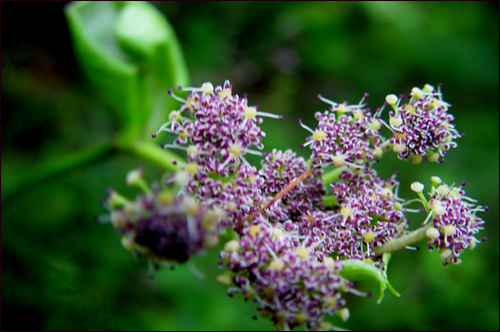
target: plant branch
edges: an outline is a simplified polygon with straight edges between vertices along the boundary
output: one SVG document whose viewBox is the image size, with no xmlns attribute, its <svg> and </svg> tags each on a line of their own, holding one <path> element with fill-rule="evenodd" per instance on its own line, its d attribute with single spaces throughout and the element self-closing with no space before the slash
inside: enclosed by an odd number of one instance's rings
<svg viewBox="0 0 500 332">
<path fill-rule="evenodd" d="M 183 158 L 150 142 L 146 141 L 137 141 L 130 146 L 125 148 L 130 152 L 135 155 L 156 165 L 168 171 L 174 172 L 178 170 L 185 165 Z"/>
<path fill-rule="evenodd" d="M 101 144 L 63 155 L 49 161 L 44 162 L 25 171 L 16 179 L 17 175 L 13 175 L 14 178 L 10 185 L 3 185 L 1 199 L 2 202 L 27 188 L 31 188 L 65 173 L 76 168 L 84 167 L 90 165 L 103 158 L 108 158 L 114 155 L 117 151 L 112 142 L 106 142 Z M 2 179 L 4 176 L 12 176 L 12 175 L 2 174 Z"/>
<path fill-rule="evenodd" d="M 325 184 L 329 184 L 336 180 L 339 176 L 341 172 L 347 169 L 347 167 L 346 166 L 342 166 L 334 169 L 331 171 L 327 173 L 322 176 L 323 181 Z"/>
<path fill-rule="evenodd" d="M 419 242 L 423 240 L 427 237 L 426 234 L 426 230 L 434 225 L 430 221 L 427 225 L 411 232 L 405 236 L 391 240 L 379 247 L 375 247 L 374 252 L 377 256 L 381 256 L 385 253 L 390 253 L 404 248 Z"/>
</svg>

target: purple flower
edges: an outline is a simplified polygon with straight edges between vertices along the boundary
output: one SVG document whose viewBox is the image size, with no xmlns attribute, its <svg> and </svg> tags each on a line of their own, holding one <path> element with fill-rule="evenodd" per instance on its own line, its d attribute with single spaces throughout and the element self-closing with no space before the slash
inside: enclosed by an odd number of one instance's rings
<svg viewBox="0 0 500 332">
<path fill-rule="evenodd" d="M 394 95 L 389 95 L 386 99 L 395 111 L 390 112 L 389 128 L 393 131 L 393 137 L 388 141 L 392 146 L 394 151 L 398 154 L 398 159 L 411 159 L 413 163 L 420 163 L 423 158 L 428 159 L 433 162 L 443 162 L 447 150 L 458 146 L 454 139 L 462 136 L 454 127 L 452 123 L 454 118 L 448 111 L 449 104 L 442 100 L 442 95 L 438 88 L 437 93 L 433 86 L 427 85 L 422 90 L 418 88 L 413 88 L 409 102 L 401 106 L 399 104 L 400 100 Z"/>
<path fill-rule="evenodd" d="M 440 258 L 444 261 L 444 265 L 451 264 L 456 265 L 461 263 L 460 256 L 466 248 L 472 250 L 480 241 L 474 235 L 483 229 L 482 224 L 485 222 L 480 218 L 476 216 L 477 212 L 487 211 L 487 207 L 478 206 L 474 205 L 476 201 L 466 196 L 462 187 L 450 187 L 445 184 L 442 184 L 436 187 L 433 187 L 428 204 L 430 212 L 426 221 L 431 220 L 433 224 L 426 232 L 427 237 L 431 239 L 428 243 L 429 251 L 435 248 L 440 249 Z"/>
<path fill-rule="evenodd" d="M 385 179 L 378 177 L 374 170 L 362 171 L 356 173 L 350 170 L 342 171 L 340 176 L 342 180 L 331 184 L 331 190 L 336 199 L 336 204 L 332 209 L 323 214 L 311 213 L 306 216 L 302 216 L 299 220 L 302 224 L 301 229 L 309 229 L 310 233 L 300 232 L 305 235 L 316 232 L 324 234 L 325 238 L 320 247 L 324 255 L 333 255 L 339 259 L 376 259 L 373 250 L 375 246 L 380 246 L 390 240 L 404 235 L 408 222 L 403 213 L 407 211 L 404 201 L 396 196 L 399 183 L 395 180 L 395 176 Z"/>
<path fill-rule="evenodd" d="M 218 163 L 218 172 L 232 172 L 240 161 L 245 162 L 244 155 L 248 153 L 260 155 L 265 155 L 261 151 L 264 147 L 262 140 L 265 135 L 258 125 L 263 121 L 262 117 L 281 118 L 281 116 L 257 111 L 257 106 L 249 106 L 247 98 L 232 94 L 232 86 L 228 80 L 222 86 L 213 87 L 212 83 L 204 83 L 201 88 L 179 88 L 179 90 L 191 92 L 185 100 L 175 96 L 170 89 L 170 94 L 182 103 L 180 109 L 171 112 L 168 121 L 159 127 L 157 132 L 152 137 L 156 137 L 160 131 L 167 131 L 175 136 L 173 144 L 163 145 L 165 147 L 182 149 L 188 151 L 188 161 L 200 162 L 214 157 Z"/>
<path fill-rule="evenodd" d="M 234 275 L 230 282 L 235 286 L 228 289 L 230 296 L 237 292 L 241 292 L 246 300 L 253 300 L 257 305 L 257 310 L 262 316 L 271 318 L 277 329 L 291 329 L 305 324 L 309 328 L 321 328 L 325 314 L 333 315 L 345 306 L 345 301 L 341 297 L 341 291 L 349 291 L 353 284 L 340 276 L 339 272 L 342 268 L 342 264 L 328 257 L 321 260 L 311 253 L 311 248 L 298 244 L 294 233 L 289 233 L 281 223 L 271 224 L 265 222 L 254 225 L 245 229 L 240 239 L 229 241 L 219 256 Z"/>
<path fill-rule="evenodd" d="M 301 182 L 281 198 L 278 202 L 274 204 L 269 212 L 269 217 L 275 221 L 284 221 L 314 208 L 323 209 L 322 196 L 326 194 L 326 190 L 323 182 L 321 178 L 323 172 L 321 168 L 316 168 L 312 176 L 308 177 L 304 182 Z M 261 187 L 262 195 L 274 196 L 282 190 L 297 177 L 309 169 L 303 158 L 296 158 L 296 155 L 290 150 L 283 152 L 275 149 L 261 162 L 262 167 L 259 173 L 263 181 L 263 185 Z"/>
<path fill-rule="evenodd" d="M 128 250 L 138 255 L 143 253 L 150 261 L 171 262 L 175 261 L 181 263 L 185 262 L 192 256 L 200 253 L 218 243 L 218 235 L 221 230 L 220 221 L 225 215 L 223 211 L 216 208 L 210 209 L 202 205 L 190 195 L 177 195 L 158 186 L 148 194 L 139 195 L 135 201 L 129 201 L 112 190 L 108 199 L 110 211 L 110 220 L 116 231 L 122 235 L 122 244 Z"/>
<path fill-rule="evenodd" d="M 339 167 L 344 165 L 355 168 L 365 168 L 366 164 L 374 161 L 381 153 L 377 148 L 383 142 L 383 138 L 380 134 L 380 121 L 373 117 L 363 103 L 364 99 L 357 105 L 338 104 L 329 100 L 319 96 L 321 100 L 331 105 L 329 110 L 322 113 L 317 112 L 315 116 L 318 121 L 318 125 L 314 131 L 305 125 L 299 119 L 299 123 L 313 135 L 306 138 L 306 143 L 301 146 L 304 147 L 310 145 L 312 152 L 313 165 L 333 165 Z"/>
</svg>

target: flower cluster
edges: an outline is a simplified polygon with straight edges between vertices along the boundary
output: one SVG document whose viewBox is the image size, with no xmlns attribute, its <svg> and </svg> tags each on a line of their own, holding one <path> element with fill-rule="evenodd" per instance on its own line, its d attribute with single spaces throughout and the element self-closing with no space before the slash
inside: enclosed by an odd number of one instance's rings
<svg viewBox="0 0 500 332">
<path fill-rule="evenodd" d="M 323 172 L 321 168 L 315 168 L 313 174 L 303 182 L 299 182 L 296 186 L 283 196 L 280 201 L 273 205 L 269 212 L 269 217 L 275 221 L 284 221 L 316 208 L 323 209 L 322 198 L 326 193 L 325 186 L 321 178 Z M 290 149 L 284 152 L 273 150 L 262 162 L 262 168 L 259 172 L 264 184 L 260 187 L 263 195 L 274 196 L 280 192 L 288 185 L 294 181 L 299 175 L 307 171 L 309 168 L 303 158 L 297 158 L 295 154 Z"/>
<path fill-rule="evenodd" d="M 338 167 L 346 165 L 356 168 L 364 168 L 367 163 L 374 161 L 376 157 L 380 157 L 382 153 L 379 146 L 383 143 L 383 139 L 380 133 L 381 124 L 378 119 L 373 117 L 369 110 L 365 108 L 364 99 L 357 105 L 347 105 L 347 103 L 338 104 L 334 102 L 319 96 L 321 100 L 331 105 L 329 111 L 322 112 L 318 112 L 314 115 L 319 122 L 314 131 L 303 124 L 300 119 L 299 122 L 303 127 L 313 134 L 305 139 L 307 142 L 301 146 L 304 147 L 310 145 L 312 151 L 313 165 L 334 165 Z"/>
<path fill-rule="evenodd" d="M 453 116 L 447 113 L 449 104 L 443 101 L 440 92 L 427 84 L 422 90 L 414 87 L 408 104 L 400 106 L 400 98 L 390 95 L 385 99 L 392 109 L 388 123 L 381 119 L 382 107 L 372 115 L 364 102 L 367 93 L 358 105 L 338 104 L 320 96 L 321 100 L 330 105 L 329 110 L 315 115 L 318 123 L 314 130 L 299 122 L 311 134 L 303 145 L 311 147 L 311 158 L 308 163 L 290 150 L 262 153 L 264 135 L 259 126 L 263 117 L 282 118 L 275 115 L 258 111 L 256 106 L 249 106 L 246 96 L 232 95 L 232 85 L 227 80 L 221 87 L 206 82 L 199 88 L 178 88 L 189 93 L 185 100 L 168 91 L 182 105 L 171 112 L 168 121 L 159 127 L 153 138 L 163 130 L 173 135 L 173 143 L 162 146 L 186 151 L 185 165 L 161 185 L 176 185 L 177 193 L 159 186 L 150 189 L 141 176 L 141 171 L 130 172 L 126 181 L 143 189 L 144 193 L 132 202 L 112 191 L 108 199 L 110 214 L 108 219 L 122 236 L 122 242 L 125 248 L 137 254 L 143 254 L 154 262 L 182 262 L 216 244 L 221 236 L 228 239 L 220 253 L 220 266 L 229 269 L 218 277 L 218 281 L 229 286 L 229 296 L 241 292 L 245 299 L 256 303 L 259 314 L 272 320 L 278 330 L 288 330 L 303 325 L 313 329 L 330 329 L 333 325 L 324 321 L 325 315 L 338 315 L 345 321 L 350 315 L 341 293 L 349 292 L 363 296 L 345 276 L 371 276 L 398 296 L 387 281 L 388 254 L 427 238 L 429 249 L 438 248 L 445 265 L 460 263 L 459 255 L 466 249 L 473 249 L 479 241 L 474 236 L 482 227 L 483 221 L 474 214 L 487 208 L 474 205 L 475 201 L 465 196 L 463 189 L 443 184 L 435 176 L 429 202 L 422 194 L 423 185 L 416 182 L 411 185 L 421 199 L 409 201 L 398 197 L 399 183 L 395 174 L 388 178 L 379 177 L 373 166 L 391 147 L 401 159 L 441 161 L 447 150 L 456 146 L 454 139 L 461 136 L 452 125 Z M 424 211 L 406 207 L 417 201 L 422 202 L 429 213 L 421 228 L 409 233 L 406 213 Z M 248 153 L 263 156 L 260 170 L 249 164 L 244 156 Z M 381 134 L 382 123 L 393 132 L 392 138 L 386 139 Z"/>
<path fill-rule="evenodd" d="M 202 253 L 206 249 L 214 246 L 218 243 L 220 229 L 219 222 L 225 215 L 224 211 L 218 208 L 210 209 L 198 203 L 193 197 L 186 195 L 177 195 L 172 191 L 163 189 L 159 186 L 154 186 L 148 193 L 139 195 L 135 201 L 130 201 L 111 189 L 107 202 L 110 213 L 109 220 L 117 232 L 122 234 L 122 245 L 128 250 L 138 255 L 143 254 L 153 263 L 164 262 L 168 263 L 177 262 L 182 263 L 187 261 L 192 256 Z"/>
<path fill-rule="evenodd" d="M 249 106 L 247 98 L 232 94 L 232 86 L 228 80 L 223 85 L 214 87 L 211 83 L 204 83 L 201 88 L 179 88 L 179 90 L 191 92 L 185 100 L 176 96 L 169 90 L 172 95 L 182 103 L 179 110 L 172 111 L 167 122 L 160 126 L 153 137 L 163 130 L 175 135 L 174 144 L 164 144 L 163 147 L 183 149 L 187 152 L 187 164 L 176 178 L 179 183 L 184 186 L 186 191 L 194 196 L 207 206 L 217 206 L 228 213 L 223 225 L 232 227 L 243 223 L 243 218 L 260 207 L 264 200 L 259 189 L 263 184 L 258 171 L 248 163 L 244 157 L 246 153 L 262 155 L 266 153 L 258 151 L 263 149 L 262 139 L 265 135 L 258 125 L 263 121 L 262 116 L 274 118 L 283 118 L 276 115 L 257 111 L 257 106 Z M 252 146 L 259 150 L 251 150 Z"/>
<path fill-rule="evenodd" d="M 172 89 L 168 92 L 182 102 L 180 109 L 171 111 L 168 121 L 159 127 L 157 132 L 151 135 L 155 138 L 160 131 L 167 131 L 176 136 L 173 145 L 164 145 L 164 147 L 171 147 L 185 149 L 188 155 L 188 162 L 205 163 L 216 164 L 217 170 L 222 176 L 226 176 L 243 157 L 247 153 L 262 155 L 261 152 L 249 149 L 255 147 L 261 151 L 264 147 L 261 140 L 265 135 L 257 124 L 262 123 L 262 118 L 257 116 L 265 116 L 275 118 L 282 117 L 268 113 L 258 112 L 256 106 L 249 106 L 247 98 L 232 94 L 232 86 L 228 80 L 222 86 L 213 87 L 212 83 L 204 83 L 201 88 L 178 88 L 182 91 L 189 91 L 190 93 L 185 100 L 173 95 Z M 182 116 L 187 114 L 191 117 Z"/>
<path fill-rule="evenodd" d="M 389 141 L 399 158 L 405 160 L 411 158 L 413 163 L 420 163 L 423 159 L 428 159 L 432 162 L 443 162 L 446 151 L 457 146 L 455 139 L 462 136 L 454 127 L 452 123 L 454 118 L 451 114 L 447 113 L 449 104 L 442 100 L 442 95 L 439 90 L 437 92 L 431 85 L 425 85 L 424 89 L 413 88 L 411 93 L 409 103 L 399 106 L 401 99 L 394 95 L 388 95 L 386 99 L 387 103 L 393 107 L 394 111 L 390 111 L 390 128 L 393 132 L 393 136 Z"/>
<path fill-rule="evenodd" d="M 278 222 L 274 227 L 267 223 L 258 223 L 244 230 L 240 239 L 227 242 L 220 257 L 233 273 L 220 276 L 218 280 L 222 283 L 228 284 L 233 283 L 235 287 L 228 289 L 230 296 L 237 292 L 242 292 L 246 300 L 255 300 L 258 304 L 258 311 L 260 315 L 271 318 L 278 330 L 287 330 L 306 324 L 309 329 L 330 328 L 329 323 L 323 322 L 324 315 L 337 313 L 347 320 L 348 312 L 340 293 L 351 290 L 353 283 L 341 277 L 338 272 L 342 269 L 342 264 L 327 256 L 321 260 L 311 253 L 315 248 L 302 246 L 296 247 L 296 236 L 293 232 L 289 233 L 285 227 Z"/>
<path fill-rule="evenodd" d="M 445 184 L 440 184 L 441 180 L 437 177 L 433 177 L 434 182 L 440 185 L 432 188 L 428 205 L 430 211 L 426 223 L 430 220 L 432 224 L 426 231 L 427 238 L 430 238 L 428 245 L 430 252 L 434 247 L 440 250 L 439 254 L 445 265 L 451 264 L 456 265 L 461 263 L 460 254 L 466 249 L 472 250 L 481 241 L 473 237 L 484 227 L 480 226 L 485 222 L 475 214 L 480 211 L 486 211 L 488 207 L 477 206 L 474 204 L 476 201 L 466 196 L 462 187 L 464 183 L 459 187 L 451 187 Z"/>
<path fill-rule="evenodd" d="M 374 169 L 368 171 L 356 172 L 349 170 L 343 171 L 340 175 L 341 181 L 330 184 L 332 192 L 336 199 L 338 205 L 333 214 L 327 218 L 332 220 L 333 227 L 332 234 L 333 244 L 330 249 L 342 259 L 370 259 L 376 256 L 373 251 L 375 246 L 380 246 L 390 240 L 399 237 L 405 233 L 408 223 L 404 215 L 405 212 L 415 212 L 404 208 L 405 201 L 397 197 L 397 190 L 399 186 L 399 182 L 395 180 L 395 175 L 388 179 L 378 178 Z"/>
</svg>

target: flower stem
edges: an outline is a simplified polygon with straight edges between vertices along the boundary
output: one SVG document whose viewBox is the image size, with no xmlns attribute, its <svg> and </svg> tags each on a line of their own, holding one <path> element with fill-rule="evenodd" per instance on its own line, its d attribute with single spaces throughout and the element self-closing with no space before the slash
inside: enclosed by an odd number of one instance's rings
<svg viewBox="0 0 500 332">
<path fill-rule="evenodd" d="M 29 188 L 61 175 L 76 168 L 87 166 L 94 163 L 99 159 L 104 158 L 108 158 L 114 155 L 118 151 L 112 142 L 106 142 L 101 144 L 70 153 L 42 163 L 38 166 L 34 166 L 29 170 L 23 172 L 22 176 L 12 181 L 10 185 L 3 185 L 1 198 L 2 202 L 29 187 Z M 4 173 L 1 177 L 4 178 Z"/>
<path fill-rule="evenodd" d="M 390 253 L 404 248 L 419 242 L 426 238 L 426 230 L 432 226 L 434 226 L 432 222 L 427 224 L 427 225 L 423 227 L 413 231 L 404 236 L 399 238 L 393 239 L 379 247 L 375 247 L 374 252 L 377 256 L 381 256 L 385 253 Z"/>
<path fill-rule="evenodd" d="M 336 180 L 339 176 L 341 172 L 347 169 L 347 167 L 346 166 L 342 166 L 334 169 L 331 171 L 327 173 L 322 176 L 323 181 L 325 184 L 329 184 Z"/>
<path fill-rule="evenodd" d="M 156 165 L 159 166 L 168 171 L 176 171 L 185 164 L 182 160 L 184 159 L 171 152 L 167 150 L 163 149 L 155 144 L 145 141 L 138 141 L 128 146 L 127 150 L 135 155 Z"/>
<path fill-rule="evenodd" d="M 333 206 L 337 206 L 339 205 L 335 196 L 334 195 L 331 195 L 327 196 L 323 196 L 323 203 L 324 205 L 329 207 Z"/>
</svg>

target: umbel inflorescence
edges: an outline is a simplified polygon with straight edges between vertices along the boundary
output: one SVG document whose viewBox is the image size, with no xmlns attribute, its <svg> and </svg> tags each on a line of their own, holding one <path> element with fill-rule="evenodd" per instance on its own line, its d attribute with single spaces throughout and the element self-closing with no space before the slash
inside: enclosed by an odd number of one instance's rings
<svg viewBox="0 0 500 332">
<path fill-rule="evenodd" d="M 461 263 L 459 256 L 465 250 L 472 249 L 482 240 L 475 237 L 484 223 L 476 214 L 487 209 L 466 196 L 462 186 L 446 185 L 437 177 L 432 177 L 427 199 L 423 193 L 424 185 L 417 182 L 410 185 L 419 198 L 408 200 L 398 196 L 399 182 L 395 174 L 389 178 L 379 177 L 373 165 L 387 152 L 393 151 L 402 159 L 418 163 L 423 161 L 442 162 L 447 151 L 457 146 L 455 140 L 462 136 L 454 127 L 449 104 L 443 101 L 441 92 L 428 84 L 422 89 L 414 88 L 405 103 L 402 96 L 388 95 L 383 107 L 372 114 L 363 100 L 357 104 L 337 103 L 319 96 L 329 106 L 327 111 L 316 113 L 317 124 L 313 129 L 298 121 L 311 134 L 302 146 L 311 148 L 311 157 L 307 162 L 290 150 L 264 152 L 264 133 L 259 126 L 265 117 L 278 121 L 281 116 L 259 111 L 246 97 L 233 94 L 232 86 L 227 80 L 221 87 L 206 82 L 199 88 L 178 88 L 188 93 L 184 99 L 169 91 L 181 104 L 180 109 L 171 111 L 166 122 L 153 134 L 153 138 L 165 131 L 173 135 L 173 142 L 162 147 L 185 151 L 185 162 L 179 160 L 181 169 L 161 183 L 150 186 L 143 179 L 141 170 L 132 171 L 127 178 L 127 183 L 140 187 L 143 192 L 134 202 L 111 190 L 106 205 L 110 213 L 107 218 L 122 237 L 123 246 L 138 256 L 145 255 L 154 269 L 163 264 L 182 263 L 224 241 L 219 264 L 225 271 L 216 280 L 227 286 L 230 297 L 241 292 L 245 300 L 255 302 L 258 313 L 272 321 L 277 329 L 291 329 L 302 325 L 314 329 L 329 329 L 333 326 L 323 318 L 327 315 L 338 315 L 344 322 L 350 315 L 342 294 L 349 292 L 362 296 L 369 295 L 358 291 L 350 277 L 362 274 L 373 277 L 396 294 L 386 279 L 390 253 L 427 239 L 429 250 L 437 248 L 444 265 Z M 407 213 L 427 212 L 419 229 L 408 231 Z M 262 156 L 260 170 L 249 164 L 245 157 L 248 153 Z M 382 113 L 387 106 L 391 108 L 385 121 Z M 408 206 L 420 202 L 424 208 Z M 390 132 L 390 137 L 383 136 L 382 131 Z"/>
</svg>

